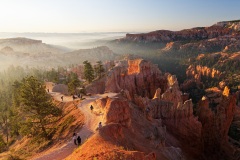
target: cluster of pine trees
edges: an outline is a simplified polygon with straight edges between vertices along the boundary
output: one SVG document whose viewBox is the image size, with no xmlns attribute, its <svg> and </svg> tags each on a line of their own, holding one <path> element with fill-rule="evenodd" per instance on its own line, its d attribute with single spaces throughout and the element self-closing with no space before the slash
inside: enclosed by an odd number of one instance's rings
<svg viewBox="0 0 240 160">
<path fill-rule="evenodd" d="M 10 66 L 7 70 L 0 72 L 0 152 L 6 151 L 11 144 L 20 137 L 28 136 L 33 137 L 40 137 L 50 141 L 56 130 L 54 127 L 54 123 L 58 121 L 62 114 L 62 110 L 55 106 L 50 95 L 47 92 L 44 83 L 45 80 L 50 81 L 56 83 L 60 83 L 68 85 L 69 93 L 75 94 L 76 88 L 82 86 L 82 82 L 78 78 L 78 74 L 71 72 L 67 72 L 67 68 L 59 67 L 56 69 L 46 70 L 37 68 L 19 67 Z M 88 61 L 84 61 L 84 77 L 88 83 L 92 82 L 95 78 L 99 78 L 103 77 L 104 69 L 101 61 L 98 61 L 94 67 Z"/>
<path fill-rule="evenodd" d="M 220 77 L 214 78 L 206 77 L 202 76 L 202 80 L 206 85 L 206 87 L 211 87 L 218 86 L 219 82 L 224 80 L 231 89 L 232 90 L 236 90 L 240 84 L 239 82 L 240 80 L 238 74 L 239 76 L 240 72 L 238 68 L 240 67 L 240 61 L 237 59 L 230 59 L 230 58 L 226 56 L 224 57 L 220 55 L 214 57 L 213 58 L 211 54 L 207 54 L 209 55 L 206 55 L 202 58 L 194 63 L 195 65 L 199 65 L 206 66 L 210 68 L 213 68 L 222 72 L 222 76 Z"/>
<path fill-rule="evenodd" d="M 102 77 L 104 72 L 104 68 L 102 63 L 101 61 L 97 61 L 95 66 L 93 67 L 89 61 L 85 61 L 83 62 L 84 66 L 84 77 L 88 82 L 88 83 L 92 82 L 95 78 L 100 78 Z"/>
<path fill-rule="evenodd" d="M 15 67 L 11 66 L 9 69 L 0 73 L 0 138 L 0 152 L 7 150 L 9 145 L 11 145 L 17 138 L 26 136 L 35 137 L 41 137 L 46 139 L 50 139 L 54 133 L 54 127 L 52 127 L 55 121 L 61 117 L 62 111 L 54 105 L 50 96 L 46 91 L 43 81 L 44 76 L 47 72 L 34 68 L 32 69 L 19 67 Z"/>
</svg>

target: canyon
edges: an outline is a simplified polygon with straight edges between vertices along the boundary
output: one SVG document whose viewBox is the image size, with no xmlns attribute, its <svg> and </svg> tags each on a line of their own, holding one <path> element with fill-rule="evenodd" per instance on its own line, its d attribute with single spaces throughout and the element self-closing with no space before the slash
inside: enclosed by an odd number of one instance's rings
<svg viewBox="0 0 240 160">
<path fill-rule="evenodd" d="M 104 78 L 104 85 L 98 85 L 94 83 L 86 89 L 90 93 L 93 86 L 98 91 L 119 93 L 116 97 L 112 98 L 107 97 L 96 101 L 95 104 L 104 116 L 104 127 L 79 149 L 68 158 L 71 159 L 91 159 L 95 157 L 98 159 L 106 159 L 110 156 L 118 158 L 122 157 L 128 160 L 131 156 L 134 159 L 222 159 L 239 159 L 239 149 L 228 142 L 228 131 L 232 122 L 236 109 L 236 96 L 229 93 L 229 89 L 226 87 L 219 93 L 219 103 L 212 108 L 212 99 L 208 97 L 203 98 L 198 104 L 196 109 L 196 113 L 193 113 L 194 108 L 191 99 L 186 99 L 180 90 L 176 77 L 170 74 L 163 74 L 154 64 L 142 59 L 135 59 L 131 60 L 126 60 L 117 62 Z M 95 148 L 95 152 L 90 152 L 91 145 Z"/>
<path fill-rule="evenodd" d="M 70 73 L 75 73 L 82 82 L 86 91 L 86 99 L 96 97 L 96 100 L 90 99 L 95 111 L 93 114 L 102 118 L 103 127 L 98 130 L 66 159 L 72 160 L 89 159 L 105 159 L 168 160 L 194 160 L 236 160 L 240 159 L 239 140 L 239 91 L 240 44 L 239 21 L 223 21 L 208 27 L 200 27 L 178 31 L 162 30 L 139 34 L 128 34 L 123 38 L 117 39 L 103 46 L 87 49 L 71 50 L 64 47 L 45 44 L 40 40 L 33 40 L 24 38 L 0 39 L 0 56 L 2 62 L 6 62 L 8 58 L 15 60 L 16 64 L 27 66 L 55 68 L 61 66 L 67 66 L 65 72 L 58 71 L 60 78 Z M 85 60 L 89 60 L 94 66 L 96 61 L 103 60 L 104 72 L 102 76 L 96 77 L 94 81 L 85 86 L 84 67 L 81 63 Z M 64 93 L 68 94 L 66 85 L 58 84 L 53 91 L 59 92 L 57 86 L 65 86 Z M 2 69 L 10 64 L 1 63 Z M 114 94 L 116 96 L 102 96 Z M 70 139 L 70 133 L 66 136 Z"/>
</svg>

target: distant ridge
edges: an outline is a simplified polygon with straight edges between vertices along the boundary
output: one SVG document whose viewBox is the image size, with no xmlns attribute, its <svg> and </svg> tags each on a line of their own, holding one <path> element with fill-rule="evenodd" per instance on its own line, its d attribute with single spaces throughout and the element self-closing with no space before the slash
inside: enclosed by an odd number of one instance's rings
<svg viewBox="0 0 240 160">
<path fill-rule="evenodd" d="M 146 43 L 153 42 L 162 43 L 166 43 L 178 41 L 185 41 L 183 42 L 190 41 L 196 41 L 209 39 L 216 38 L 227 35 L 234 35 L 232 34 L 238 35 L 240 30 L 240 20 L 233 20 L 229 21 L 224 21 L 218 22 L 215 24 L 211 26 L 207 27 L 197 27 L 189 29 L 185 29 L 178 31 L 162 30 L 158 30 L 146 33 L 134 34 L 128 34 L 123 38 L 117 40 L 117 42 L 135 42 Z"/>
<path fill-rule="evenodd" d="M 17 37 L 15 38 L 10 38 L 0 39 L 0 44 L 9 42 L 12 43 L 20 45 L 25 44 L 29 44 L 42 43 L 42 40 L 37 40 L 21 37 Z"/>
</svg>

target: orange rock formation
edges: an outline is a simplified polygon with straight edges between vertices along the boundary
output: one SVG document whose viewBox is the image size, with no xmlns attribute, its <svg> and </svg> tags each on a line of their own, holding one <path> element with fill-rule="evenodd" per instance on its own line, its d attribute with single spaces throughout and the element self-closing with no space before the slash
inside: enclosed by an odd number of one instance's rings
<svg viewBox="0 0 240 160">
<path fill-rule="evenodd" d="M 199 103 L 197 114 L 200 117 L 195 117 L 193 113 L 193 105 L 191 100 L 183 101 L 183 97 L 178 85 L 176 77 L 169 74 L 162 74 L 160 70 L 154 65 L 147 61 L 140 59 L 135 60 L 123 61 L 118 62 L 114 68 L 107 74 L 105 85 L 100 86 L 104 90 L 108 92 L 116 92 L 120 94 L 112 99 L 107 97 L 96 101 L 103 112 L 106 125 L 93 137 L 80 148 L 76 153 L 71 156 L 77 159 L 91 159 L 95 157 L 99 159 L 106 159 L 106 155 L 114 156 L 118 158 L 123 157 L 127 159 L 169 159 L 173 160 L 180 159 L 216 159 L 220 157 L 230 158 L 235 149 L 228 143 L 228 132 L 235 110 L 235 97 L 230 95 L 226 90 L 222 96 L 220 103 L 212 111 L 211 104 L 206 98 Z M 94 151 L 90 152 L 90 147 L 94 147 Z"/>
</svg>

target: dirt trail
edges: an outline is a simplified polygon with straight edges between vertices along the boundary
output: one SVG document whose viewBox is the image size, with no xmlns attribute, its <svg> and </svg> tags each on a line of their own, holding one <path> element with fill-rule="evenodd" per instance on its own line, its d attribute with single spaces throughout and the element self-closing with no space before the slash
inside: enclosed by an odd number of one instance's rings
<svg viewBox="0 0 240 160">
<path fill-rule="evenodd" d="M 89 107 L 93 101 L 94 102 L 97 99 L 108 96 L 109 97 L 113 97 L 117 94 L 115 93 L 104 93 L 106 94 L 90 96 L 84 97 L 82 98 L 87 98 L 81 102 L 78 106 L 82 113 L 84 114 L 85 118 L 85 123 L 81 130 L 76 134 L 80 135 L 83 144 L 90 136 L 92 136 L 96 131 L 96 129 L 98 125 L 98 123 L 103 121 L 103 116 L 101 115 L 98 116 L 92 113 L 91 112 Z M 73 144 L 73 140 L 71 139 L 70 138 L 67 142 L 60 147 L 54 150 L 51 150 L 50 153 L 46 153 L 45 155 L 38 156 L 38 158 L 34 158 L 33 160 L 62 160 L 72 153 L 77 147 L 77 146 Z M 54 98 L 55 99 L 59 101 L 62 101 L 61 98 L 62 94 L 54 92 L 50 92 L 50 93 Z M 63 100 L 63 102 L 67 102 L 72 101 L 72 97 L 68 96 L 64 96 Z"/>
</svg>

